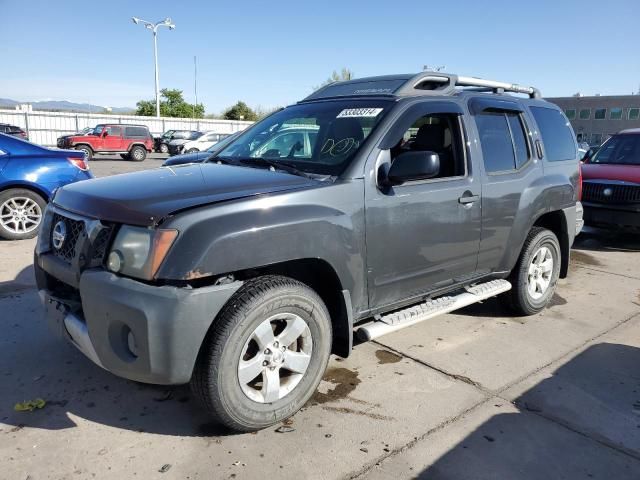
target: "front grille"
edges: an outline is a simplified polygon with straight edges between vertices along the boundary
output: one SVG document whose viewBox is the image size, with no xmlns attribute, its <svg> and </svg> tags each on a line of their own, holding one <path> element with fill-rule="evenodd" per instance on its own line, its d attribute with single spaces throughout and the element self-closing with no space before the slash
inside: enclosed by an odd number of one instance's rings
<svg viewBox="0 0 640 480">
<path fill-rule="evenodd" d="M 583 182 L 582 200 L 586 202 L 607 203 L 640 203 L 640 185 L 612 184 L 601 183 Z"/>
<path fill-rule="evenodd" d="M 113 225 L 109 225 L 104 228 L 100 230 L 93 243 L 93 247 L 92 260 L 100 263 L 101 264 L 104 260 L 112 235 L 114 229 Z"/>
<path fill-rule="evenodd" d="M 52 250 L 54 255 L 70 263 L 75 258 L 77 249 L 78 241 L 84 232 L 85 226 L 83 221 L 75 220 L 63 216 L 55 212 L 51 225 L 52 225 L 52 230 L 50 234 L 53 238 L 53 232 L 56 226 L 59 222 L 63 222 L 66 227 L 66 236 L 60 248 L 53 247 Z M 54 245 L 52 237 L 51 240 L 51 245 Z"/>
</svg>

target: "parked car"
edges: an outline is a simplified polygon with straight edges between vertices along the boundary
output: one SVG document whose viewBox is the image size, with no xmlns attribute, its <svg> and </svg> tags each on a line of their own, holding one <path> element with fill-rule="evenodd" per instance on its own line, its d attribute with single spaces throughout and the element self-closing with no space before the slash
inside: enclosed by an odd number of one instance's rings
<svg viewBox="0 0 640 480">
<path fill-rule="evenodd" d="M 576 140 L 568 120 L 557 106 L 542 100 L 536 88 L 433 72 L 376 77 L 329 84 L 301 101 L 254 124 L 215 155 L 213 161 L 102 178 L 58 189 L 34 253 L 36 278 L 50 325 L 104 369 L 134 381 L 164 384 L 191 383 L 195 395 L 218 422 L 238 431 L 254 431 L 284 420 L 306 404 L 320 382 L 331 353 L 345 357 L 350 355 L 354 333 L 366 341 L 499 294 L 510 310 L 525 316 L 542 311 L 553 297 L 558 279 L 567 276 L 570 248 L 581 225 L 579 205 L 579 163 Z M 50 232 L 70 225 L 82 233 L 64 240 L 69 247 L 52 244 Z M 526 93 L 527 99 L 502 92 Z"/>
<path fill-rule="evenodd" d="M 182 153 L 184 144 L 191 141 L 201 138 L 203 136 L 203 132 L 195 131 L 196 132 L 191 132 L 187 135 L 179 137 L 174 136 L 168 144 L 168 152 L 170 156 L 175 155 Z"/>
<path fill-rule="evenodd" d="M 0 123 L 0 133 L 4 133 L 4 134 L 16 136 L 24 140 L 28 140 L 28 136 L 26 132 L 21 128 L 17 126 L 4 123 Z"/>
<path fill-rule="evenodd" d="M 200 151 L 192 153 L 187 153 L 174 156 L 168 158 L 163 162 L 162 166 L 173 166 L 191 163 L 200 163 L 214 157 L 216 153 L 226 146 L 242 132 L 235 132 L 222 140 L 214 144 L 204 151 Z"/>
<path fill-rule="evenodd" d="M 15 137 L 0 133 L 0 238 L 15 240 L 34 238 L 41 224 L 46 205 L 55 189 L 74 182 L 92 178 L 88 164 L 82 153 L 75 151 L 54 150 L 42 147 Z"/>
<path fill-rule="evenodd" d="M 99 124 L 87 135 L 79 135 L 65 136 L 58 138 L 57 144 L 59 148 L 74 149 L 84 152 L 89 161 L 95 154 L 118 153 L 124 159 L 136 161 L 144 161 L 148 152 L 153 150 L 153 139 L 147 127 L 143 125 L 113 124 Z"/>
<path fill-rule="evenodd" d="M 206 150 L 223 139 L 229 136 L 229 134 L 225 134 L 213 132 L 204 132 L 204 134 L 197 139 L 185 142 L 182 147 L 182 153 L 194 153 Z"/>
<path fill-rule="evenodd" d="M 192 134 L 196 132 L 191 130 L 168 130 L 160 137 L 154 139 L 154 151 L 161 153 L 169 153 L 169 143 L 174 139 L 185 139 Z"/>
<path fill-rule="evenodd" d="M 640 129 L 628 129 L 611 136 L 590 158 L 585 159 L 582 166 L 583 184 L 584 218 L 587 225 L 610 227 L 640 227 Z"/>
</svg>

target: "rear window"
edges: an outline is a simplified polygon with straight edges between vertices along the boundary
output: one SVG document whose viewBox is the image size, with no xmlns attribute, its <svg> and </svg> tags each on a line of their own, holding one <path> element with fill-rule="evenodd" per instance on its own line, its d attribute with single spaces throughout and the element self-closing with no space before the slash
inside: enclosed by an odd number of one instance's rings
<svg viewBox="0 0 640 480">
<path fill-rule="evenodd" d="M 576 146 L 573 132 L 567 119 L 560 111 L 555 109 L 542 107 L 530 107 L 532 113 L 539 128 L 545 150 L 545 156 L 547 161 L 559 161 L 576 159 L 577 155 L 576 150 Z"/>
<path fill-rule="evenodd" d="M 146 128 L 137 126 L 129 126 L 125 127 L 125 136 L 129 137 L 144 138 L 148 137 L 149 135 L 148 131 Z"/>
</svg>

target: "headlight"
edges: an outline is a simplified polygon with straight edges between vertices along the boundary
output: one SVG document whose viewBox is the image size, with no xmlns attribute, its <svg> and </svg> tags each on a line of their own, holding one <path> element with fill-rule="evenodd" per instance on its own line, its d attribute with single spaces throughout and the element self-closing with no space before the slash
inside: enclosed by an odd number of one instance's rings
<svg viewBox="0 0 640 480">
<path fill-rule="evenodd" d="M 125 225 L 121 227 L 115 239 L 107 260 L 107 268 L 113 272 L 141 279 L 152 280 L 178 234 L 178 230 L 160 229 L 149 229 Z"/>
</svg>

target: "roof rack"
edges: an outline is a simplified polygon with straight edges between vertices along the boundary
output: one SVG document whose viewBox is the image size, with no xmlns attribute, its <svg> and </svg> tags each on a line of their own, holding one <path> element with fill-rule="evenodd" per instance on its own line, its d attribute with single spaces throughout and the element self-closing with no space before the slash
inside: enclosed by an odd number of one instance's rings
<svg viewBox="0 0 640 480">
<path fill-rule="evenodd" d="M 482 79 L 474 77 L 466 77 L 447 73 L 426 71 L 416 74 L 394 75 L 362 78 L 346 81 L 332 83 L 320 88 L 303 100 L 303 102 L 323 98 L 330 98 L 350 96 L 387 96 L 452 95 L 459 91 L 460 87 L 475 91 L 492 92 L 498 94 L 508 92 L 525 94 L 532 98 L 541 98 L 541 92 L 535 88 L 521 85 Z"/>
<path fill-rule="evenodd" d="M 428 91 L 437 92 L 447 96 L 455 92 L 456 87 L 472 87 L 476 90 L 483 91 L 490 91 L 494 93 L 499 93 L 510 92 L 514 93 L 525 94 L 532 98 L 541 98 L 541 93 L 537 88 L 504 82 L 483 79 L 475 77 L 468 77 L 439 72 L 433 72 L 425 71 L 416 75 L 408 81 L 399 89 L 395 93 L 400 96 L 420 94 L 420 91 Z"/>
</svg>

